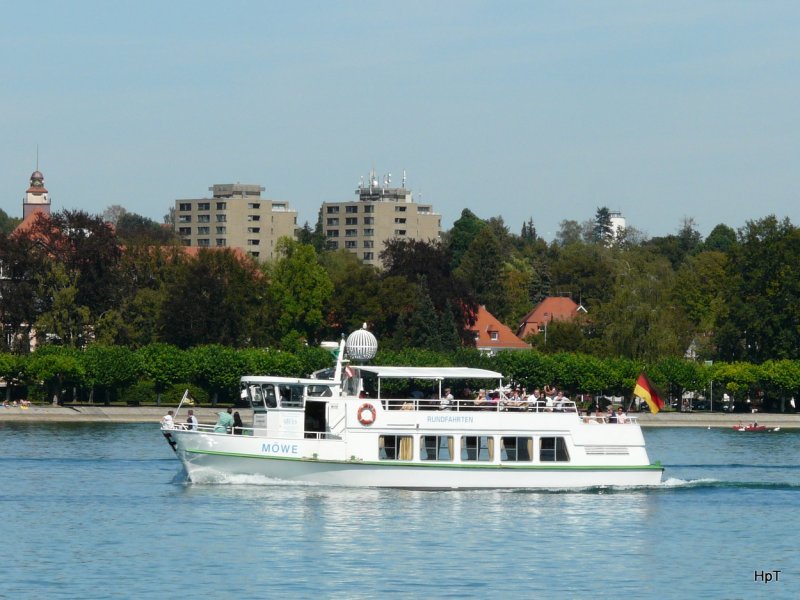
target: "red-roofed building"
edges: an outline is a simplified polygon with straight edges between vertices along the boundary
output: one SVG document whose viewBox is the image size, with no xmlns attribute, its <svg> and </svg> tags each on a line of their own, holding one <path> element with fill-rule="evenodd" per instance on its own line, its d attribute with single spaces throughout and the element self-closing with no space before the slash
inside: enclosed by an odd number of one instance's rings
<svg viewBox="0 0 800 600">
<path fill-rule="evenodd" d="M 553 321 L 571 321 L 581 314 L 587 312 L 583 306 L 576 303 L 568 297 L 560 296 L 556 297 L 547 297 L 530 311 L 522 320 L 517 331 L 518 339 L 524 339 L 531 335 L 537 335 L 545 331 L 547 324 Z"/>
<path fill-rule="evenodd" d="M 514 334 L 512 330 L 497 320 L 484 306 L 480 306 L 476 318 L 476 322 L 471 328 L 475 336 L 475 344 L 477 349 L 483 352 L 493 354 L 499 351 L 508 350 L 520 350 L 529 349 L 530 345 L 522 341 Z"/>
</svg>

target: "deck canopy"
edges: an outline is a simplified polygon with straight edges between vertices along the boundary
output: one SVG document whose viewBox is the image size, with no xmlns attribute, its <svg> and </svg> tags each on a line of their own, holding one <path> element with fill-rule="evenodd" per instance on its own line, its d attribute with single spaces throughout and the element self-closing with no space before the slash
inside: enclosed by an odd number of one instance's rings
<svg viewBox="0 0 800 600">
<path fill-rule="evenodd" d="M 497 372 L 483 369 L 460 367 L 408 367 L 386 366 L 354 366 L 350 366 L 362 372 L 374 373 L 379 378 L 392 378 L 397 379 L 401 378 L 438 380 L 449 379 L 502 379 L 503 375 Z"/>
</svg>

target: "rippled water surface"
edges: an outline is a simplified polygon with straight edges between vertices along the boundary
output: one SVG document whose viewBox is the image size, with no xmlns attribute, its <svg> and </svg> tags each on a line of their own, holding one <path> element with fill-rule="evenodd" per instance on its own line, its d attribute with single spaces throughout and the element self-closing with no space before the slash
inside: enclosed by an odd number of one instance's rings
<svg viewBox="0 0 800 600">
<path fill-rule="evenodd" d="M 784 432 L 756 434 L 704 429 L 646 429 L 650 457 L 665 464 L 665 484 L 654 488 L 548 492 L 509 491 L 427 492 L 277 485 L 247 478 L 216 485 L 187 485 L 179 464 L 154 425 L 0 423 L 0 507 L 0 546 L 5 568 L 0 579 L 0 598 L 148 598 L 156 596 L 198 598 L 328 598 L 418 597 L 545 598 L 800 598 L 800 558 L 797 552 L 800 492 L 800 433 Z M 754 572 L 781 570 L 777 582 L 754 582 Z"/>
</svg>

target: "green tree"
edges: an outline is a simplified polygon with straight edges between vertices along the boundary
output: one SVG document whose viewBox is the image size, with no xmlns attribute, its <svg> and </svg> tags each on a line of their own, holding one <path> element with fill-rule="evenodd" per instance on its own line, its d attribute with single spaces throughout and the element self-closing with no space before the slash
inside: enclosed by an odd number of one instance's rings
<svg viewBox="0 0 800 600">
<path fill-rule="evenodd" d="M 212 393 L 212 404 L 216 405 L 220 399 L 230 401 L 238 398 L 239 379 L 244 372 L 247 365 L 242 355 L 237 351 L 228 347 L 217 344 L 213 345 L 195 346 L 186 352 L 187 364 L 189 369 L 191 380 Z"/>
<path fill-rule="evenodd" d="M 559 246 L 564 247 L 581 242 L 585 237 L 585 228 L 578 221 L 572 220 L 564 220 L 560 222 L 560 228 L 555 238 L 555 244 Z"/>
<path fill-rule="evenodd" d="M 704 249 L 710 251 L 729 252 L 737 242 L 736 231 L 732 228 L 723 224 L 717 224 L 704 241 Z"/>
<path fill-rule="evenodd" d="M 493 314 L 506 313 L 506 299 L 502 285 L 502 267 L 508 255 L 508 236 L 487 225 L 479 236 L 475 237 L 462 257 L 459 267 L 454 271 L 454 276 L 465 282 L 473 292 L 478 303 L 485 306 Z"/>
<path fill-rule="evenodd" d="M 729 360 L 740 358 L 756 363 L 769 359 L 793 358 L 800 354 L 800 245 L 800 231 L 786 219 L 779 221 L 773 215 L 757 221 L 750 221 L 739 231 L 739 242 L 729 253 L 730 260 L 727 264 L 727 273 L 730 284 L 724 288 L 724 308 L 719 314 L 716 340 L 721 358 Z"/>
<path fill-rule="evenodd" d="M 21 219 L 9 217 L 9 216 L 4 210 L 0 209 L 0 234 L 4 234 L 7 235 L 13 232 L 16 228 L 21 222 Z"/>
<path fill-rule="evenodd" d="M 40 298 L 47 298 L 49 301 L 45 310 L 37 318 L 35 327 L 38 343 L 42 345 L 52 342 L 76 348 L 82 348 L 87 342 L 91 326 L 90 308 L 79 304 L 80 290 L 76 281 L 77 273 L 66 271 L 63 264 L 59 262 L 52 262 L 49 266 L 49 274 L 41 277 L 42 281 L 38 294 Z"/>
<path fill-rule="evenodd" d="M 91 315 L 99 315 L 104 311 L 115 306 L 119 298 L 119 263 L 121 251 L 112 227 L 101 219 L 81 211 L 64 211 L 36 219 L 28 230 L 19 235 L 29 238 L 53 261 L 61 266 L 62 270 L 52 269 L 57 279 L 63 272 L 76 289 L 75 300 L 76 305 L 88 308 Z"/>
<path fill-rule="evenodd" d="M 176 346 L 162 343 L 152 343 L 138 349 L 136 353 L 142 372 L 153 382 L 157 397 L 157 404 L 160 405 L 163 392 L 172 384 L 189 381 L 190 375 L 188 360 L 184 352 Z"/>
<path fill-rule="evenodd" d="M 116 226 L 116 233 L 121 243 L 128 246 L 137 245 L 153 246 L 177 244 L 179 240 L 173 229 L 165 227 L 153 220 L 135 213 L 125 212 L 118 219 Z"/>
<path fill-rule="evenodd" d="M 335 290 L 326 299 L 324 304 L 325 326 L 323 334 L 327 339 L 336 340 L 341 334 L 351 332 L 361 327 L 362 323 L 367 322 L 372 328 L 378 319 L 381 310 L 380 301 L 380 280 L 378 272 L 373 266 L 365 264 L 354 254 L 345 250 L 327 252 L 320 256 L 320 262 L 325 269 Z"/>
<path fill-rule="evenodd" d="M 478 305 L 470 287 L 458 274 L 451 271 L 452 260 L 448 250 L 438 243 L 412 240 L 392 239 L 386 243 L 386 248 L 380 255 L 385 267 L 382 278 L 401 277 L 407 281 L 426 287 L 437 314 L 441 315 L 448 305 L 456 309 L 456 325 L 464 345 L 474 345 L 474 336 L 469 329 L 475 321 Z"/>
<path fill-rule="evenodd" d="M 597 244 L 610 245 L 614 238 L 614 229 L 612 224 L 610 211 L 606 206 L 597 208 L 592 231 L 592 241 Z"/>
<path fill-rule="evenodd" d="M 26 379 L 33 383 L 43 382 L 47 397 L 52 397 L 54 403 L 61 404 L 63 393 L 66 387 L 72 385 L 83 386 L 85 372 L 79 351 L 72 348 L 53 346 L 44 346 L 36 349 L 26 362 Z"/>
<path fill-rule="evenodd" d="M 463 209 L 460 218 L 455 221 L 451 229 L 446 236 L 446 246 L 451 256 L 452 260 L 451 267 L 454 269 L 460 265 L 462 256 L 466 253 L 471 244 L 480 236 L 486 226 L 486 222 L 478 217 L 468 209 Z"/>
<path fill-rule="evenodd" d="M 553 294 L 565 294 L 578 299 L 586 306 L 595 307 L 601 305 L 609 300 L 614 292 L 613 286 L 608 283 L 613 280 L 615 268 L 613 251 L 603 246 L 580 243 L 576 243 L 558 250 L 551 263 L 550 271 L 551 275 L 551 286 Z"/>
<path fill-rule="evenodd" d="M 604 351 L 611 356 L 622 356 L 647 361 L 654 361 L 665 356 L 682 356 L 690 342 L 691 332 L 681 313 L 671 301 L 671 294 L 673 273 L 669 264 L 666 260 L 628 252 L 619 257 L 612 287 L 614 294 L 611 300 L 592 312 L 592 321 L 602 338 Z"/>
<path fill-rule="evenodd" d="M 268 273 L 271 278 L 270 293 L 276 326 L 278 339 L 282 339 L 293 332 L 300 334 L 310 343 L 315 343 L 324 329 L 325 323 L 323 309 L 333 292 L 333 285 L 325 269 L 319 264 L 313 247 L 301 244 L 288 238 L 281 238 L 276 247 L 279 257 L 275 263 L 268 266 Z"/>
<path fill-rule="evenodd" d="M 23 357 L 17 354 L 5 353 L 0 353 L 0 376 L 4 381 L 6 385 L 6 401 L 11 400 L 12 386 L 21 384 L 24 379 L 25 367 L 25 361 Z"/>
<path fill-rule="evenodd" d="M 322 222 L 322 213 L 320 209 L 318 214 L 318 218 L 313 230 L 307 221 L 297 232 L 297 241 L 301 244 L 312 246 L 320 256 L 326 251 L 326 239 L 323 231 Z"/>
<path fill-rule="evenodd" d="M 39 276 L 47 270 L 46 257 L 40 252 L 35 240 L 24 236 L 8 236 L 0 234 L 0 265 L 3 275 L 0 279 L 0 322 L 4 334 L 0 338 L 0 346 L 5 350 L 12 350 L 16 352 L 27 353 L 30 348 L 31 327 L 43 309 L 43 299 L 38 294 L 40 288 Z"/>
<path fill-rule="evenodd" d="M 228 249 L 221 250 L 201 250 L 196 258 L 177 261 L 169 271 L 159 318 L 159 329 L 162 341 L 184 348 L 210 342 L 232 346 L 245 346 L 263 332 L 253 324 L 267 296 L 267 282 L 254 261 Z"/>
<path fill-rule="evenodd" d="M 127 347 L 119 346 L 103 346 L 96 344 L 90 344 L 81 355 L 85 376 L 92 388 L 90 397 L 93 397 L 95 389 L 104 392 L 105 403 L 109 404 L 114 393 L 119 389 L 131 385 L 140 375 L 140 363 L 136 354 Z"/>
</svg>

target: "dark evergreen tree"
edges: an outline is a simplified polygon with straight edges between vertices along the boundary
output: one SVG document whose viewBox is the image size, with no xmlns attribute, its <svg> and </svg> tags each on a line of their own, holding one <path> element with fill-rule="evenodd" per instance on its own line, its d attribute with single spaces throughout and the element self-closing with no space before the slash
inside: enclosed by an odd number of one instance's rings
<svg viewBox="0 0 800 600">
<path fill-rule="evenodd" d="M 609 245 L 614 237 L 614 230 L 612 224 L 610 210 L 606 207 L 598 207 L 595 217 L 592 233 L 592 241 L 595 243 Z"/>
</svg>

